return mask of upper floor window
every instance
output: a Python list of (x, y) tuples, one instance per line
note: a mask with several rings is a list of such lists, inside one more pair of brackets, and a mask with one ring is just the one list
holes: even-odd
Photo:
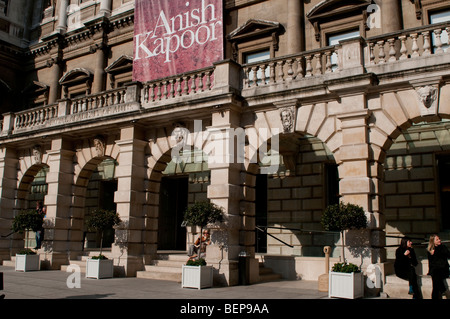
[[(442, 11), (434, 13), (429, 14), (430, 24), (436, 24), (450, 21), (450, 10), (445, 10), (447, 11)], [(448, 42), (448, 34), (446, 30), (442, 30), (440, 37), (442, 44), (443, 44), (441, 48), (445, 50), (449, 47)], [(434, 32), (432, 32), (432, 37), (433, 49), (436, 50), (436, 36)]]
[[(245, 55), (245, 63), (251, 63), (264, 61), (270, 59), (270, 50), (265, 50), (256, 52), (252, 53), (249, 53)], [(259, 68), (256, 74), (257, 78), (257, 83), (261, 83), (262, 81), (262, 70), (260, 69)], [(265, 82), (268, 83), (268, 81), (270, 74), (270, 69), (266, 68), (264, 72), (265, 72)], [(249, 84), (252, 84), (253, 82), (254, 75), (254, 71), (250, 71), (249, 76)]]
[[(345, 32), (329, 35), (327, 38), (327, 45), (331, 46), (332, 45), (337, 45), (341, 41), (349, 39), (356, 38), (360, 36), (360, 31), (358, 30), (353, 30)], [(338, 58), (336, 53), (333, 53), (331, 57), (332, 68), (333, 72), (338, 66), (338, 62), (337, 60)]]

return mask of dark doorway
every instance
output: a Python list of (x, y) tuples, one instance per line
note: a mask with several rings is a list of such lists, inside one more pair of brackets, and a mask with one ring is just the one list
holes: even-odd
[(158, 229), (158, 249), (163, 250), (186, 250), (186, 229), (181, 226), (183, 219), (183, 214), (187, 206), (188, 192), (188, 176), (184, 176), (182, 177), (163, 177), (161, 181), (160, 194)]
[[(100, 181), (99, 186), (99, 208), (108, 210), (112, 210), (116, 211), (116, 204), (114, 201), (114, 195), (117, 190), (117, 180), (110, 180), (106, 181)], [(112, 227), (111, 229), (104, 230), (102, 248), (110, 247), (114, 241), (114, 237), (115, 231)], [(98, 248), (100, 245), (100, 238), (97, 239), (98, 243)]]
[(261, 230), (256, 229), (256, 253), (267, 253), (267, 236), (266, 232), (260, 231), (262, 230), (266, 231), (267, 223), (267, 175), (260, 174), (256, 176), (256, 199), (255, 204), (256, 226), (260, 226)]
[(438, 165), (440, 193), (441, 213), (441, 220), (442, 224), (441, 229), (443, 231), (450, 231), (450, 155), (443, 156), (438, 156)]

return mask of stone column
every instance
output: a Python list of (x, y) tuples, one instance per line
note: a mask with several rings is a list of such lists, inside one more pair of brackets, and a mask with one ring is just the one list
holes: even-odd
[(61, 67), (58, 61), (50, 61), (49, 63), (51, 70), (51, 80), (49, 92), (49, 99), (48, 103), (50, 104), (54, 103), (58, 100), (60, 96), (60, 92), (61, 88), (60, 89), (59, 78), (60, 80), (62, 74), (61, 69)]
[(60, 269), (61, 265), (68, 264), (70, 257), (68, 253), (77, 248), (73, 246), (81, 243), (82, 238), (75, 238), (70, 235), (71, 221), (72, 188), (73, 184), (73, 159), (75, 152), (73, 151), (71, 142), (62, 138), (52, 140), (51, 149), (48, 153), (48, 159), (49, 171), (46, 178), (48, 186), (48, 191), (44, 201), (47, 211), (46, 218), (44, 223), (45, 227), (44, 246), (45, 259), (48, 264), (46, 266), (52, 269)]
[[(18, 161), (15, 150), (4, 147), (3, 146), (0, 150), (0, 235), (5, 236), (11, 233), (12, 220), (14, 217), (14, 210), (16, 197), (17, 179), (17, 167)], [(19, 248), (23, 247), (22, 243), (18, 241), (13, 241), (11, 246), (11, 240), (13, 240), (15, 236), (9, 236), (7, 237), (0, 237), (0, 262), (10, 259), (10, 254), (15, 254)], [(11, 247), (13, 251), (9, 251)]]
[(99, 93), (103, 91), (104, 90), (105, 82), (105, 54), (106, 46), (104, 46), (102, 42), (101, 44), (97, 45), (91, 47), (91, 53), (92, 51), (95, 55), (95, 64), (93, 84), (92, 89), (92, 93)]
[(111, 9), (112, 1), (110, 0), (101, 0), (100, 12), (100, 16), (109, 17), (111, 14)]
[(59, 8), (58, 19), (58, 23), (56, 27), (56, 31), (59, 33), (63, 34), (64, 33), (67, 31), (67, 9), (69, 4), (69, 0), (60, 0), (59, 3), (60, 7)]
[(305, 33), (303, 19), (304, 21), (304, 5), (303, 0), (288, 0), (288, 12), (287, 33), (288, 41), (287, 39), (288, 47), (288, 54), (294, 54), (305, 50)]
[(388, 33), (397, 31), (402, 29), (402, 18), (401, 5), (399, 0), (383, 0), (378, 2), (381, 7), (381, 11), (382, 23), (383, 33)]
[(144, 206), (146, 202), (146, 198), (144, 188), (144, 181), (147, 173), (145, 163), (145, 148), (147, 144), (143, 139), (143, 133), (135, 127), (132, 126), (121, 129), (120, 141), (115, 141), (120, 148), (120, 158), (119, 165), (116, 170), (116, 175), (118, 179), (118, 188), (115, 194), (115, 202), (117, 205), (117, 211), (123, 222), (121, 226), (116, 230), (115, 242), (112, 248), (113, 257), (115, 257), (115, 266), (121, 271), (118, 275), (127, 276), (135, 276), (137, 271), (144, 269), (143, 257), (145, 240), (147, 233), (144, 212)]

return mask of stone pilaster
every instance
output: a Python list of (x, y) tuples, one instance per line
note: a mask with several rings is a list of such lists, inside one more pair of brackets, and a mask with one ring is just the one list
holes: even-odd
[[(211, 173), (211, 182), (206, 193), (210, 201), (225, 209), (226, 214), (225, 222), (216, 229), (212, 229), (212, 245), (208, 247), (207, 254), (207, 263), (215, 267), (215, 274), (214, 276), (216, 284), (232, 286), (238, 284), (239, 280), (238, 261), (238, 257), (241, 252), (245, 251), (245, 232), (242, 225), (243, 219), (241, 215), (241, 201), (243, 198), (243, 190), (241, 185), (241, 176), (242, 164), (237, 159), (236, 152), (230, 157), (231, 152), (229, 147), (234, 147), (234, 129), (238, 127), (240, 117), (240, 113), (237, 107), (231, 106), (221, 106), (212, 114), (212, 127), (208, 129), (214, 134), (214, 138), (211, 141), (212, 145), (208, 145), (208, 148), (213, 150), (209, 157), (208, 167)], [(251, 273), (257, 272), (257, 262), (254, 258), (251, 263)], [(252, 257), (254, 257), (254, 251), (246, 252)]]
[(10, 251), (10, 247), (15, 248), (19, 248), (22, 243), (11, 243), (12, 238), (11, 236), (5, 237), (12, 232), (11, 231), (12, 220), (14, 216), (14, 211), (16, 194), (17, 180), (17, 165), (18, 161), (16, 157), (16, 153), (13, 149), (2, 147), (4, 148), (0, 148), (0, 235), (3, 237), (0, 237), (0, 261), (10, 259), (10, 253), (15, 253)]
[[(343, 144), (339, 151), (339, 160), (340, 191), (343, 202), (355, 204), (362, 206), (366, 212), (369, 222), (369, 226), (366, 230), (356, 231), (348, 231), (345, 236), (345, 244), (346, 246), (345, 257), (348, 261), (364, 267), (365, 269), (369, 264), (381, 262), (384, 258), (381, 248), (384, 237), (380, 231), (384, 226), (383, 220), (380, 216), (380, 209), (379, 182), (381, 178), (381, 171), (379, 165), (373, 162), (368, 137), (368, 119), (370, 115), (370, 111), (362, 107), (365, 103), (365, 99), (363, 95), (358, 96), (344, 97), (342, 99), (343, 104), (351, 103), (354, 107), (354, 111), (339, 115), (338, 117), (342, 124), (342, 136)], [(361, 105), (361, 110), (356, 110), (356, 105)]]
[(117, 211), (123, 222), (116, 230), (115, 242), (112, 248), (115, 266), (122, 270), (119, 275), (126, 276), (136, 276), (136, 271), (143, 270), (144, 265), (143, 260), (145, 238), (147, 237), (144, 210), (146, 199), (144, 188), (144, 181), (146, 176), (145, 155), (145, 148), (147, 144), (142, 138), (141, 132), (136, 127), (127, 127), (121, 129), (120, 141), (115, 141), (120, 148), (120, 156), (119, 164), (116, 170), (116, 175), (118, 179), (118, 188), (115, 194), (115, 201), (117, 205)]
[[(47, 211), (47, 213), (44, 224), (45, 230), (44, 245), (44, 257), (46, 261), (45, 266), (54, 269), (59, 269), (61, 265), (69, 264), (70, 253), (81, 249), (82, 238), (73, 238), (70, 233), (71, 223), (71, 208), (72, 198), (73, 174), (73, 157), (75, 153), (72, 149), (71, 142), (60, 138), (52, 141), (51, 150), (47, 152), (49, 169), (47, 176), (48, 191), (44, 201)], [(73, 246), (72, 243), (78, 243), (78, 247)]]

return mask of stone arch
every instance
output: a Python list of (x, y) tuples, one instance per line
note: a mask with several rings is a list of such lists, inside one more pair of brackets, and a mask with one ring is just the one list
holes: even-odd
[[(76, 146), (76, 151), (74, 157), (77, 161), (74, 165), (73, 195), (71, 212), (72, 224), (72, 236), (71, 240), (76, 241), (82, 244), (83, 236), (83, 230), (86, 202), (87, 187), (92, 174), (103, 161), (109, 159), (114, 160), (116, 166), (118, 165), (119, 157), (119, 148), (115, 143), (115, 136), (110, 136), (104, 137), (100, 135), (97, 135), (91, 138), (81, 140)], [(100, 147), (98, 144), (98, 139), (100, 142)]]
[[(256, 215), (256, 206), (257, 190), (256, 179), (261, 170), (258, 163), (261, 157), (259, 149), (270, 150), (274, 145), (273, 139), (279, 140), (275, 143), (282, 158), (280, 162), (282, 169), (270, 173), (270, 178), (277, 178), (280, 186), (273, 193), (280, 194), (271, 196), (281, 196), (285, 190), (291, 194), (283, 200), (273, 199), (270, 204), (273, 210), (279, 204), (280, 215), (290, 215), (293, 220), (277, 223), (288, 228), (300, 228), (301, 222), (308, 224), (306, 215), (311, 216), (317, 223), (318, 219), (312, 216), (316, 213), (322, 212), (325, 207), (325, 193), (326, 183), (324, 178), (327, 167), (337, 166), (336, 154), (339, 150), (342, 135), (339, 129), (339, 122), (336, 116), (327, 116), (336, 105), (334, 102), (307, 105), (297, 108), (296, 102), (279, 105), (277, 109), (256, 114), (254, 126), (246, 129), (246, 133), (248, 137), (245, 167), (245, 171), (242, 178), (243, 184), (244, 199), (241, 204), (241, 214), (246, 226), (245, 231), (248, 235), (244, 244), (246, 251), (251, 252), (255, 241), (254, 234)], [(303, 249), (302, 254), (320, 253), (322, 248), (307, 247), (306, 241), (304, 234), (280, 230), (275, 230), (272, 234), (284, 239), (295, 247), (288, 249), (296, 250)], [(291, 126), (282, 124), (281, 112), (286, 108), (294, 108), (295, 119), (291, 130), (285, 130)], [(312, 183), (316, 177), (323, 181), (320, 185), (304, 187), (305, 183)], [(307, 154), (308, 143), (314, 143), (309, 146), (310, 150), (316, 149), (320, 155)], [(336, 238), (332, 237), (330, 245), (336, 244)], [(295, 278), (295, 274), (290, 273), (291, 278)], [(320, 224), (313, 229), (319, 230)], [(258, 132), (267, 130), (258, 136)], [(320, 150), (315, 146), (322, 145)], [(312, 225), (312, 219), (308, 223)], [(252, 141), (257, 141), (253, 145)], [(312, 191), (315, 186), (316, 191)], [(310, 193), (306, 197), (306, 192)], [(320, 187), (321, 191), (317, 191)], [(301, 214), (305, 214), (302, 218)]]
[(17, 209), (24, 209), (29, 208), (27, 203), (28, 195), (31, 185), (36, 175), (41, 169), (45, 168), (49, 168), (48, 161), (48, 156), (45, 152), (45, 148), (40, 145), (34, 145), (36, 146), (19, 151), (19, 156), (17, 194), (17, 201), (16, 205), (15, 205)]
[[(448, 154), (448, 140), (450, 133), (446, 128), (438, 123), (450, 118), (450, 104), (447, 99), (450, 86), (440, 84), (419, 84), (403, 90), (381, 94), (370, 100), (369, 107), (373, 110), (369, 122), (369, 130), (370, 146), (374, 155), (374, 160), (378, 162), (381, 168), (380, 179), (383, 186), (383, 212), (385, 216), (385, 229), (388, 236), (402, 236), (406, 235), (420, 237), (426, 233), (439, 232), (441, 213), (440, 207), (438, 166), (436, 162), (439, 154)], [(420, 100), (420, 89), (434, 86), (440, 92), (433, 98), (428, 106)], [(388, 258), (393, 258), (394, 250), (392, 246), (398, 244), (399, 239), (388, 237), (386, 241)], [(418, 246), (416, 250), (419, 258), (425, 258), (424, 247)], [(420, 129), (420, 125), (414, 125), (423, 123), (429, 127), (424, 130)]]
[[(204, 162), (203, 143), (199, 137), (197, 141), (192, 127), (187, 127), (183, 124), (179, 123), (172, 124), (174, 125), (153, 130), (149, 135), (148, 142), (150, 153), (147, 157), (147, 184), (146, 188), (147, 196), (147, 209), (148, 223), (154, 235), (148, 237), (149, 239), (153, 238), (153, 242), (148, 241), (148, 253), (144, 258), (153, 258), (157, 250), (157, 243), (159, 224), (161, 184), (164, 176), (164, 171), (171, 168), (175, 165), (171, 158), (182, 154), (184, 150), (188, 151), (193, 157), (188, 159), (195, 167), (201, 165), (200, 172), (207, 168), (207, 163)], [(189, 175), (189, 184), (188, 191), (191, 189), (190, 185), (194, 183), (209, 183), (209, 176), (204, 176), (198, 172), (190, 171), (188, 172), (181, 172), (181, 175)], [(199, 155), (201, 151), (201, 158)], [(190, 195), (197, 196), (197, 194)]]

